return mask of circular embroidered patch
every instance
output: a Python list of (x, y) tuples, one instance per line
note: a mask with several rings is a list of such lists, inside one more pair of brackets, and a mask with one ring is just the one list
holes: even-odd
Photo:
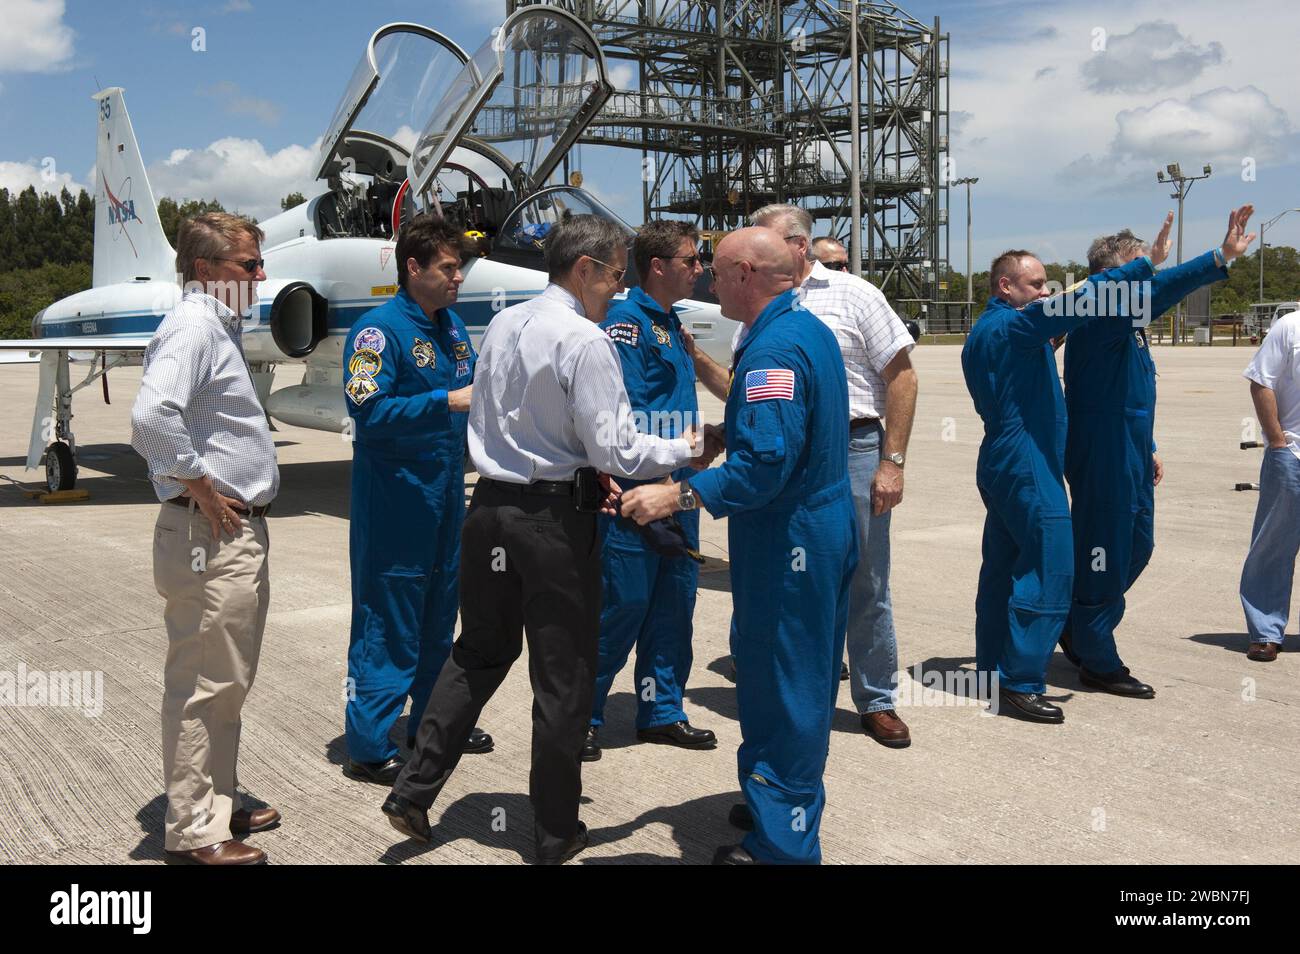
[(367, 327), (358, 332), (354, 341), (354, 351), (369, 350), (377, 354), (381, 354), (386, 345), (386, 340), (382, 331), (375, 327)]
[(349, 362), (348, 369), (351, 374), (365, 374), (373, 378), (379, 373), (382, 367), (382, 361), (378, 353), (370, 349), (362, 349), (355, 352)]

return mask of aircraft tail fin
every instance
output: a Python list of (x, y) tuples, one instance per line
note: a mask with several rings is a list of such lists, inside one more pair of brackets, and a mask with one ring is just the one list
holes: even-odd
[(98, 286), (139, 279), (176, 282), (175, 254), (164, 233), (120, 87), (109, 87), (94, 94), (98, 118), (96, 162), (93, 286)]

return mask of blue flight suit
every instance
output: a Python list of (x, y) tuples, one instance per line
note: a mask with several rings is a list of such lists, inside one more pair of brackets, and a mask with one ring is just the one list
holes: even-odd
[[(698, 565), (692, 559), (663, 557), (652, 551), (629, 520), (601, 516), (604, 603), (600, 623), (600, 651), (591, 724), (603, 725), (605, 703), (613, 682), (635, 644), (637, 651), (634, 678), (637, 701), (637, 727), (643, 729), (687, 720), (682, 705), (684, 688), (692, 663), (693, 616), (698, 580)], [(666, 312), (639, 287), (630, 290), (625, 300), (612, 303), (601, 326), (617, 346), (630, 405), (636, 417), (646, 416), (639, 430), (665, 438), (677, 438), (698, 419), (694, 364), (683, 345), (680, 320), (673, 311)], [(692, 550), (699, 547), (699, 512), (683, 512), (677, 516)], [(672, 475), (675, 480), (687, 479), (694, 471), (687, 466)], [(646, 482), (619, 478), (624, 489)]]
[(800, 305), (793, 289), (767, 304), (736, 352), (725, 414), (726, 462), (689, 479), (701, 503), (714, 517), (728, 517), (733, 609), (731, 648), (736, 664), (738, 709), (743, 740), (738, 753), (738, 775), (756, 826), (742, 846), (760, 862), (819, 863), (821, 855), (818, 834), (825, 796), (822, 780), (846, 634), (849, 588), (857, 560), (857, 531), (848, 473), (848, 396), (842, 354), (832, 331)]
[(1065, 398), (1069, 419), (1064, 472), (1070, 486), (1075, 568), (1070, 626), (1072, 646), (1087, 670), (1105, 674), (1122, 668), (1113, 633), (1124, 614), (1124, 595), (1145, 568), (1153, 552), (1155, 370), (1144, 325), (1197, 288), (1228, 277), (1213, 250), (1182, 265), (1155, 273), (1148, 306), (1138, 320), (1090, 322), (1069, 335), (1065, 344), (1064, 367)]
[[(993, 297), (969, 334), (961, 355), (965, 383), (986, 429), (978, 457), (976, 482), (987, 511), (982, 544), (982, 561), (976, 603), (976, 661), (979, 672), (997, 671), (1000, 688), (1023, 693), (1043, 693), (1046, 666), (1070, 609), (1074, 560), (1070, 515), (1063, 479), (1067, 415), (1050, 339), (1072, 331), (1108, 310), (1115, 296), (1097, 293), (1097, 282), (1143, 281), (1154, 275), (1150, 259), (1144, 256), (1120, 268), (1099, 273), (1065, 294), (1036, 301), (1019, 310)], [(1129, 326), (1129, 318), (1102, 318)]]
[(403, 289), (392, 300), (364, 314), (352, 328), (344, 347), (345, 402), (354, 428), (351, 498), (350, 552), (353, 608), (348, 663), (351, 692), (346, 707), (346, 737), (350, 759), (366, 763), (385, 762), (399, 751), (387, 735), (411, 696), (410, 736), (419, 724), (436, 678), (450, 652), (458, 606), (459, 545), (464, 513), (464, 462), (468, 414), (449, 411), (448, 392), (470, 385), (476, 358), (466, 326), (452, 310), (442, 308), (431, 320)]

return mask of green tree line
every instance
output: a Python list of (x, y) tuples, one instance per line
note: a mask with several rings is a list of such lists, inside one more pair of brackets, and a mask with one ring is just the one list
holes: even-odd
[[(91, 287), (95, 214), (95, 199), (83, 189), (74, 197), (66, 187), (57, 196), (28, 187), (15, 195), (0, 187), (0, 338), (29, 338), (31, 322), (36, 313), (59, 299)], [(218, 200), (191, 199), (180, 202), (165, 196), (158, 203), (159, 219), (168, 241), (175, 247), (179, 225), (185, 218), (208, 211), (226, 211)], [(301, 193), (292, 193), (280, 201), (285, 210), (306, 200)]]

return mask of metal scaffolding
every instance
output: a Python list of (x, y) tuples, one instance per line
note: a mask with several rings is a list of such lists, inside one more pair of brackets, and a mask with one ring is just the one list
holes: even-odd
[[(807, 209), (819, 222), (817, 230), (857, 244), (863, 275), (884, 289), (900, 310), (919, 316), (935, 309), (947, 260), (948, 40), (938, 21), (924, 25), (893, 4), (838, 0), (548, 0), (589, 23), (602, 44), (617, 81), (620, 63), (630, 64), (636, 72), (607, 103), (580, 141), (642, 150), (643, 216), (691, 215), (707, 230), (739, 227), (748, 213), (769, 202), (791, 201)], [(861, 217), (857, 229), (852, 217), (854, 79), (857, 83)], [(547, 0), (509, 0), (510, 11)], [(857, 17), (857, 60), (851, 56), (854, 10)]]

